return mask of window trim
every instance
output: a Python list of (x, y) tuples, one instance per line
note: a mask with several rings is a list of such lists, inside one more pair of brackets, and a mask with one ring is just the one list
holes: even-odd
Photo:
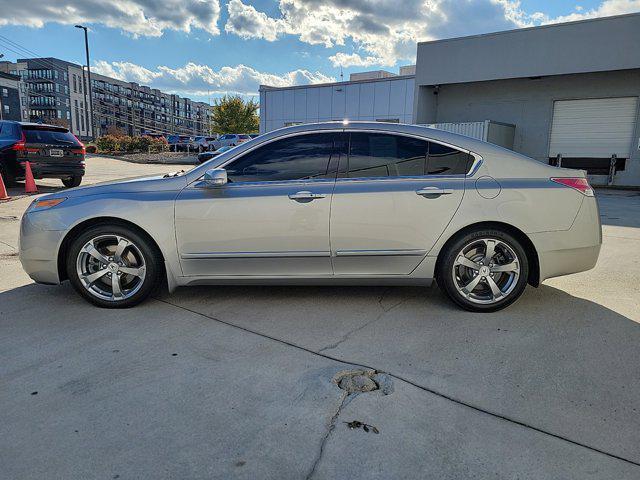
[[(377, 133), (384, 133), (408, 137), (440, 144), (472, 155), (474, 159), (470, 169), (466, 174), (442, 175), (427, 174), (422, 176), (400, 177), (370, 177), (303, 180), (266, 181), (258, 182), (244, 182), (234, 183), (238, 186), (250, 186), (273, 185), (300, 183), (336, 181), (405, 181), (414, 179), (449, 178), (466, 178), (471, 177), (476, 174), (483, 162), (483, 158), (480, 154), (440, 140), (433, 139), (429, 137), (405, 132), (390, 132), (386, 130), (347, 128), (341, 128), (319, 129), (294, 132), (269, 139), (263, 139), (263, 141), (220, 164), (218, 168), (224, 168), (231, 163), (260, 148), (276, 141), (296, 136), (300, 136), (321, 133), (350, 133), (354, 132)], [(203, 174), (196, 178), (191, 184), (201, 181), (204, 176), (204, 171)]]

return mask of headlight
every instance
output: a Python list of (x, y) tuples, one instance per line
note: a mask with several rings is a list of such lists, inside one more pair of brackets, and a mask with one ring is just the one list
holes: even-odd
[(46, 199), (39, 200), (35, 200), (30, 206), (29, 210), (39, 210), (46, 209), (54, 207), (58, 205), (67, 199), (67, 197), (60, 198)]

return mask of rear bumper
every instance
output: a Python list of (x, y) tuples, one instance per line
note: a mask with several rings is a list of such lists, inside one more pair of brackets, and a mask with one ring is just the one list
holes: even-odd
[[(78, 162), (69, 163), (53, 162), (30, 162), (31, 168), (34, 178), (38, 179), (47, 178), (66, 178), (76, 176), (84, 176), (85, 172), (85, 167)], [(20, 165), (17, 169), (17, 178), (24, 178), (25, 172), (24, 166)]]
[(540, 282), (550, 278), (586, 271), (595, 267), (599, 256), (602, 240), (602, 233), (597, 202), (594, 197), (585, 197), (570, 229), (563, 231), (543, 232), (528, 235), (538, 252), (540, 271)]

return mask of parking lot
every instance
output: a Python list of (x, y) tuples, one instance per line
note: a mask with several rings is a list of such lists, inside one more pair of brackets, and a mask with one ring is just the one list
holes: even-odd
[[(548, 281), (538, 289), (529, 288), (514, 306), (494, 314), (473, 314), (456, 309), (435, 287), (309, 287), (217, 286), (182, 289), (129, 310), (107, 310), (95, 308), (78, 297), (69, 285), (35, 285), (22, 270), (17, 255), (19, 217), (32, 199), (28, 196), (0, 204), (0, 461), (3, 479), (164, 478), (187, 479), (480, 478), (640, 479), (640, 192), (598, 190), (605, 241), (598, 264), (593, 271)], [(88, 157), (85, 183), (178, 170), (177, 165), (142, 165)], [(377, 390), (353, 394), (338, 387), (333, 378), (348, 371), (359, 371), (375, 378)], [(45, 192), (62, 188), (59, 181), (37, 181)]]

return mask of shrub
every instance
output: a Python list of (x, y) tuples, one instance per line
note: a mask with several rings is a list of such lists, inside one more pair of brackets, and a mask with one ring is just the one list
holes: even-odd
[(87, 145), (86, 148), (86, 153), (90, 154), (94, 154), (97, 153), (98, 149), (99, 148), (95, 145)]
[(113, 135), (104, 135), (106, 136), (99, 137), (96, 141), (96, 146), (98, 151), (111, 153), (119, 150), (120, 146), (119, 145), (121, 138), (117, 137)]

